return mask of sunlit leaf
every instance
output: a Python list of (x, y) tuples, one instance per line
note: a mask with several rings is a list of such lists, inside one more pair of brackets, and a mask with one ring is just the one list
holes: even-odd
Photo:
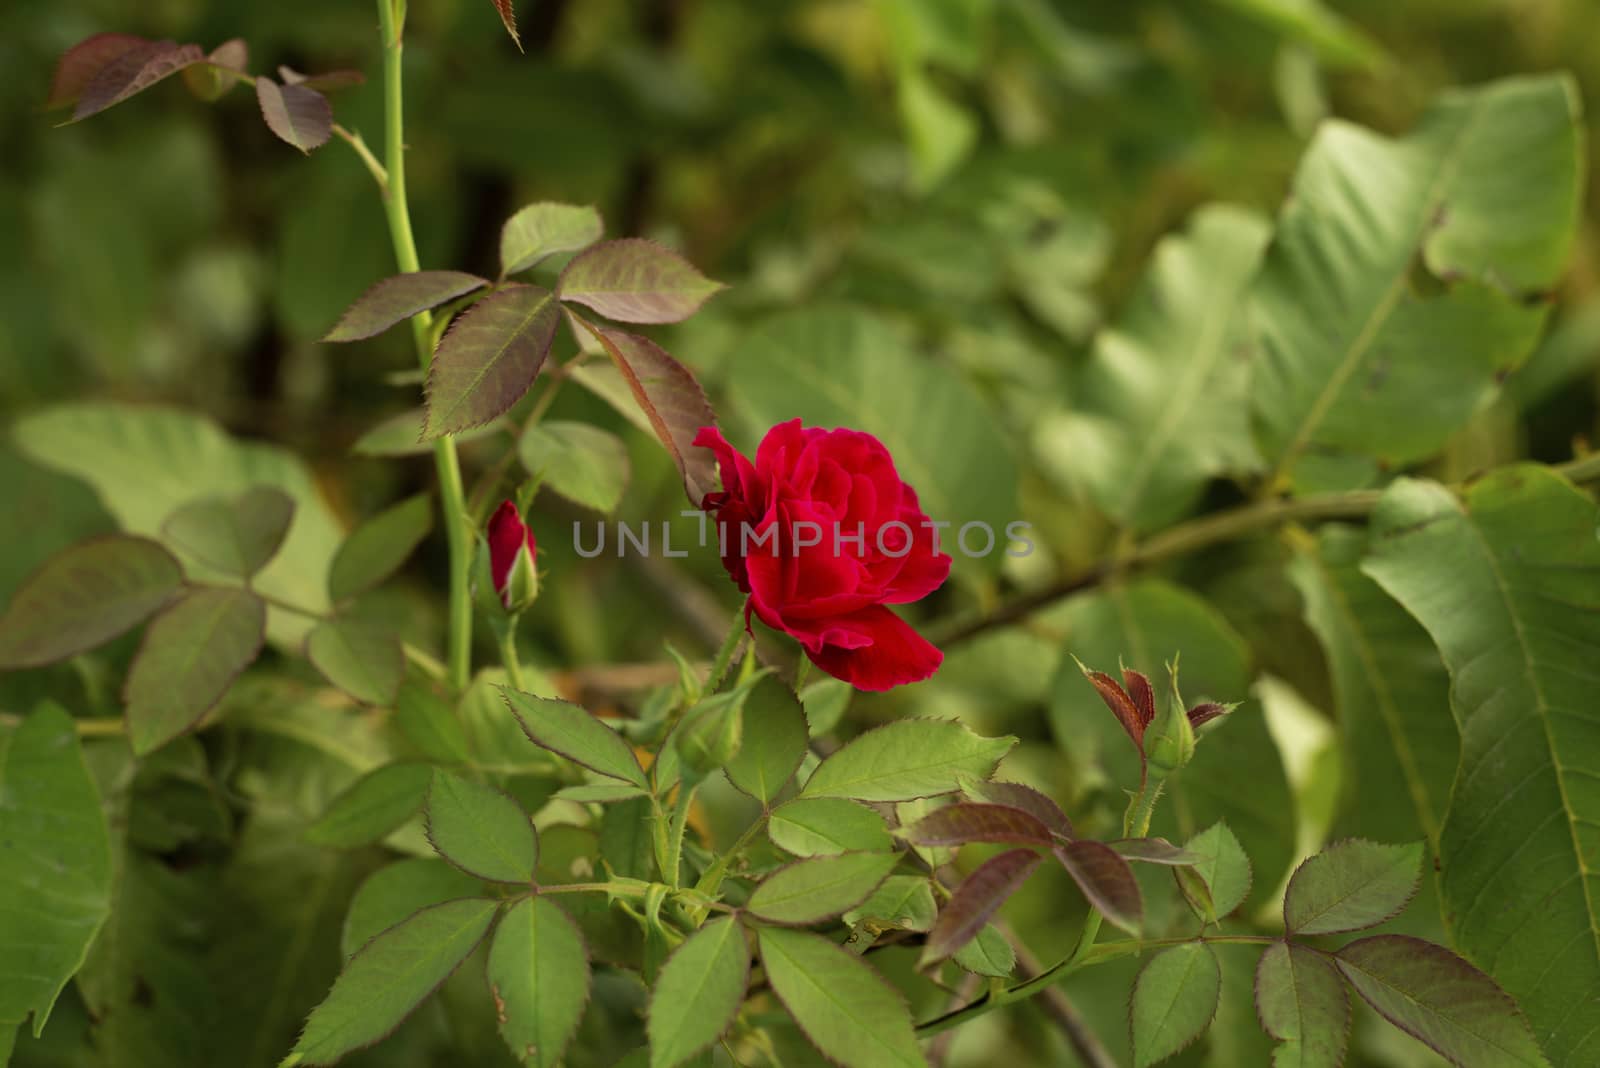
[(411, 272), (386, 278), (375, 284), (350, 305), (322, 340), (328, 342), (349, 342), (372, 337), (419, 313), (488, 285), (488, 280), (464, 272), (435, 270)]
[(427, 408), (423, 436), (430, 439), (481, 425), (501, 415), (527, 392), (548, 355), (559, 319), (559, 304), (552, 292), (533, 285), (511, 285), (481, 300), (456, 319), (441, 340), (429, 369), (426, 393)]
[(603, 775), (627, 782), (642, 789), (648, 789), (648, 782), (630, 746), (612, 729), (581, 707), (562, 701), (539, 697), (502, 687), (501, 692), (508, 707), (528, 737), (536, 744)]
[(1201, 858), (1187, 869), (1178, 869), (1176, 873), (1180, 887), (1201, 918), (1211, 922), (1227, 917), (1241, 906), (1249, 894), (1253, 883), (1252, 867), (1249, 857), (1225, 822), (1219, 821), (1189, 840), (1183, 848)]
[(975, 734), (958, 722), (941, 720), (902, 720), (868, 731), (840, 748), (820, 764), (800, 791), (803, 797), (845, 797), (865, 801), (899, 801), (950, 793), (959, 788), (963, 776), (987, 777), (1016, 742), (1013, 737), (985, 738)]
[(867, 922), (876, 927), (925, 932), (931, 929), (937, 917), (937, 909), (929, 880), (926, 876), (904, 875), (891, 875), (862, 903), (844, 914), (844, 921), (854, 926)]
[(593, 206), (540, 202), (525, 206), (509, 218), (502, 228), (500, 240), (501, 274), (507, 276), (530, 269), (551, 255), (583, 249), (599, 240), (603, 234), (603, 224), (599, 213)]
[(979, 931), (977, 936), (956, 952), (952, 959), (958, 966), (974, 974), (996, 978), (1010, 977), (1016, 968), (1016, 956), (1014, 948), (1001, 932), (992, 923)]
[(800, 798), (784, 803), (773, 810), (768, 822), (768, 833), (775, 845), (797, 856), (816, 856), (858, 851), (888, 851), (894, 846), (884, 819), (874, 810), (857, 802), (841, 798)]
[(707, 300), (724, 286), (707, 278), (677, 253), (646, 239), (629, 238), (592, 245), (574, 257), (563, 271), (557, 289), (562, 300), (579, 303), (608, 318), (624, 323), (676, 323), (692, 315)]
[(552, 1068), (561, 1063), (562, 1054), (578, 1026), (589, 997), (591, 979), (586, 950), (581, 933), (561, 907), (552, 900), (538, 897), (523, 899), (507, 912), (496, 932), (489, 954), (488, 975), (491, 993), (498, 1010), (501, 1036), (521, 1063), (539, 1068)]
[(602, 429), (582, 422), (553, 420), (530, 424), (518, 440), (517, 451), (524, 468), (550, 489), (572, 502), (608, 514), (617, 508), (629, 478), (630, 466), (626, 446), (618, 437)]

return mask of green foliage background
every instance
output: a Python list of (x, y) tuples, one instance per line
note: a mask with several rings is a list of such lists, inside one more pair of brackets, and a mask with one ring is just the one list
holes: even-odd
[[(1159, 354), (1200, 341), (1140, 333), (1141, 282), (1159, 238), (1189, 228), (1195, 269), (1224, 296), (1244, 283), (1234, 241), (1261, 244), (1319, 119), (1331, 113), (1388, 135), (1408, 132), (1440, 90), (1520, 73), (1573, 71), (1591, 136), (1600, 111), (1600, 7), (1587, 0), (1347, 0), (1329, 8), (1286, 0), (879, 0), (524, 0), (520, 56), (485, 2), (412, 0), (407, 39), (409, 177), (423, 265), (495, 273), (499, 222), (539, 198), (599, 205), (611, 234), (659, 237), (730, 287), (690, 322), (655, 335), (699, 374), (740, 446), (781, 417), (864, 427), (882, 436), (936, 518), (1032, 521), (1037, 552), (1021, 560), (961, 560), (953, 584), (916, 611), (939, 621), (1104, 557), (1118, 520), (1139, 531), (1242, 498), (1209, 478), (1249, 449), (1245, 411), (1200, 408), (1179, 422), (1158, 470), (1193, 462), (1194, 478), (1136, 501), (1108, 497), (1092, 458), (1103, 440), (1074, 413), (1108, 410), (1125, 436), (1161, 418), (1163, 396), (1110, 393), (1095, 368), (1097, 330), (1113, 320)], [(51, 468), (0, 442), (0, 602), (41, 562), (74, 539), (119, 528), (147, 532), (190, 496), (269, 480), (300, 501), (293, 535), (261, 588), (315, 605), (341, 529), (432, 482), (430, 460), (351, 458), (358, 437), (418, 401), (404, 332), (336, 350), (316, 341), (353, 297), (392, 269), (392, 249), (367, 174), (341, 143), (303, 159), (263, 128), (247, 90), (206, 107), (171, 82), (82, 126), (58, 131), (39, 110), (58, 53), (102, 29), (203, 42), (245, 37), (256, 69), (363, 67), (370, 82), (335, 97), (338, 121), (375, 139), (380, 113), (371, 5), (340, 2), (11, 0), (0, 27), (0, 416)], [(1248, 702), (1184, 776), (1156, 831), (1182, 837), (1226, 817), (1257, 866), (1247, 914), (1269, 909), (1291, 864), (1334, 834), (1438, 842), (1456, 758), (1438, 620), (1406, 616), (1390, 579), (1360, 570), (1361, 535), (1340, 526), (1295, 541), (1263, 536), (1211, 550), (957, 646), (932, 684), (851, 705), (846, 730), (909, 713), (958, 715), (982, 733), (1021, 736), (1007, 769), (1060, 797), (1085, 833), (1113, 828), (1132, 768), (1117, 728), (1074, 672), (1056, 673), (1065, 648), (1101, 667), (1122, 658), (1150, 672), (1181, 647), (1188, 692)], [(338, 970), (340, 931), (353, 890), (384, 854), (317, 849), (300, 836), (341, 787), (398, 754), (393, 737), (323, 707), (315, 673), (286, 656), (228, 698), (228, 730), (135, 764), (118, 741), (88, 743), (90, 769), (113, 810), (114, 917), (41, 1038), (20, 1040), (17, 1065), (273, 1065)], [(596, 517), (544, 494), (534, 512), (544, 586), (524, 650), (551, 686), (595, 704), (633, 699), (667, 640), (694, 656), (714, 649), (734, 602), (712, 552), (680, 561), (576, 558), (570, 524)], [(1445, 483), (1521, 458), (1560, 463), (1600, 430), (1600, 180), (1589, 166), (1578, 230), (1540, 346), (1441, 446), (1401, 456)], [(392, 1040), (348, 1064), (507, 1063), (470, 966)], [(0, 676), (0, 712), (14, 717), (49, 696), (82, 716), (116, 716), (130, 638), (72, 665)], [(658, 522), (683, 508), (679, 479), (657, 444), (583, 390), (565, 389), (551, 417), (597, 421), (625, 435), (634, 472), (617, 518)], [(1031, 1003), (982, 1019), (955, 1035), (947, 1065), (1071, 1063), (1045, 1013)], [(442, 649), (444, 546), (435, 536), (398, 581), (360, 602), (425, 649)], [(641, 988), (604, 970), (570, 1063), (606, 1065), (640, 1042)], [(1223, 1005), (1213, 1034), (1179, 1063), (1254, 1066), (1269, 1056), (1248, 1004), (1248, 965), (1225, 948)], [(1033, 881), (1004, 914), (1022, 942), (1048, 961), (1070, 946), (1081, 906), (1062, 873)], [(1125, 1058), (1129, 967), (1108, 966), (1067, 992), (1104, 1041)], [(1352, 1065), (1432, 1064), (1419, 1047), (1357, 1015)], [(1414, 775), (1383, 745), (1361, 744), (1385, 708), (1423, 709)], [(1397, 928), (1447, 942), (1432, 881)], [(923, 1010), (943, 1003), (894, 950), (878, 961)], [(704, 829), (724, 843), (743, 825), (737, 801), (711, 797)], [(493, 437), (463, 445), (469, 488), (506, 444)], [(544, 865), (594, 852), (592, 831), (545, 842)], [(231, 440), (157, 405), (203, 413), (237, 438), (266, 440), (305, 459)], [(304, 635), (275, 612), (268, 639), (287, 649)], [(1318, 468), (1311, 481), (1344, 489), (1373, 479)], [(1490, 191), (1488, 210), (1518, 211), (1518, 191)], [(137, 418), (90, 406), (112, 401), (152, 408)], [(597, 848), (615, 858), (629, 847), (602, 828)], [(487, 712), (472, 743), (498, 753)]]

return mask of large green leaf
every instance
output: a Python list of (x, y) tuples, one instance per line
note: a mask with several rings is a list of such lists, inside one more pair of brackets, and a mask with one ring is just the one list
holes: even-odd
[(351, 899), (340, 935), (340, 945), (344, 957), (348, 959), (374, 937), (422, 909), (449, 901), (478, 895), (482, 889), (480, 881), (437, 858), (408, 858), (393, 862), (378, 870), (362, 882)]
[[(281, 447), (233, 440), (208, 418), (176, 410), (97, 404), (74, 404), (47, 409), (19, 420), (12, 431), (18, 445), (32, 460), (83, 479), (95, 490), (124, 531), (159, 538), (164, 520), (182, 504), (199, 497), (239, 494), (257, 485), (277, 486), (295, 500), (295, 519), (281, 550), (253, 582), (261, 592), (314, 610), (328, 607), (322, 579), (341, 536), (341, 528), (302, 462)], [(274, 642), (293, 646), (310, 626), (305, 618), (286, 612), (273, 611), (271, 632)], [(198, 581), (221, 576), (191, 560), (190, 577)]]
[(209, 497), (191, 501), (177, 509), (163, 524), (163, 535), (172, 544), (207, 565), (239, 578), (252, 576), (270, 561), (282, 545), (293, 517), (294, 500), (282, 490), (271, 486), (256, 486), (235, 497)]
[(687, 318), (724, 286), (707, 278), (677, 253), (645, 239), (627, 238), (593, 245), (574, 257), (561, 274), (558, 289), (561, 299), (582, 304), (610, 319), (632, 323), (673, 323)]
[(1342, 747), (1340, 812), (1334, 823), (1338, 831), (1392, 841), (1415, 837), (1421, 831), (1436, 850), (1458, 754), (1458, 735), (1449, 707), (1448, 676), (1429, 635), (1358, 568), (1367, 540), (1364, 532), (1338, 524), (1321, 529), (1315, 542), (1304, 544), (1290, 567), (1290, 575), (1303, 598), (1306, 619), (1322, 643), (1332, 675)]
[(750, 952), (743, 929), (736, 918), (725, 917), (711, 921), (685, 941), (672, 955), (661, 970), (649, 1008), (650, 1068), (674, 1068), (714, 1042), (731, 1024), (743, 1000), (749, 976)]
[(1575, 86), (1561, 76), (1511, 80), (1442, 97), (1410, 135), (1396, 142), (1339, 121), (1324, 124), (1302, 163), (1253, 294), (1261, 347), (1254, 374), (1254, 407), (1261, 450), (1283, 478), (1299, 489), (1334, 488), (1369, 482), (1383, 464), (1405, 463), (1433, 454), (1492, 394), (1497, 377), (1520, 363), (1532, 350), (1546, 311), (1525, 299), (1548, 292), (1560, 275), (1575, 228), (1580, 162)]
[(1098, 503), (1112, 516), (1134, 529), (1147, 530), (1186, 513), (1209, 477), (1249, 470), (1258, 463), (1248, 421), (1248, 364), (1239, 357), (1243, 321), (1241, 296), (1256, 268), (1270, 230), (1258, 216), (1237, 208), (1217, 206), (1198, 212), (1185, 235), (1167, 237), (1156, 248), (1142, 284), (1116, 326), (1100, 331), (1083, 379), (1081, 396), (1074, 396), (1074, 428), (1086, 480)]
[(902, 720), (865, 732), (833, 753), (816, 768), (800, 792), (803, 797), (841, 797), (864, 801), (903, 801), (953, 792), (959, 788), (963, 777), (988, 777), (1005, 754), (1017, 743), (1014, 737), (984, 738), (957, 722), (946, 720)]
[(51, 663), (104, 643), (151, 615), (177, 591), (184, 577), (176, 560), (160, 545), (145, 538), (114, 535), (91, 539), (71, 546), (46, 561), (14, 594), (0, 618), (0, 669), (12, 670)]
[(488, 976), (491, 992), (499, 1011), (501, 1034), (519, 1061), (534, 1068), (552, 1068), (561, 1063), (562, 1054), (579, 1023), (590, 992), (590, 973), (582, 935), (564, 911), (552, 900), (536, 897), (520, 900), (506, 914), (496, 932), (489, 954)]
[(618, 437), (598, 427), (575, 421), (552, 420), (528, 425), (518, 440), (517, 451), (524, 468), (553, 491), (572, 502), (608, 514), (614, 511), (620, 502), (630, 476), (630, 466), (625, 444)]
[(495, 901), (468, 898), (427, 908), (369, 941), (349, 962), (327, 996), (310, 1015), (293, 1052), (299, 1055), (299, 1064), (330, 1065), (350, 1051), (373, 1043), (390, 1032), (445, 980), (476, 947), (487, 931), (498, 907)]
[(603, 225), (599, 212), (592, 206), (537, 201), (518, 210), (503, 224), (500, 240), (501, 275), (515, 274), (533, 267), (550, 255), (584, 248), (600, 239), (603, 233)]
[(509, 709), (528, 737), (536, 744), (601, 774), (630, 783), (642, 789), (648, 788), (648, 783), (636, 757), (626, 741), (614, 730), (584, 709), (568, 702), (539, 697), (501, 686), (500, 691)]
[(528, 816), (514, 800), (502, 792), (436, 768), (427, 798), (427, 825), (429, 839), (441, 855), (461, 869), (486, 880), (509, 883), (531, 883), (539, 856), (537, 839)]
[[(1293, 800), (1277, 748), (1256, 701), (1248, 701), (1201, 734), (1194, 760), (1168, 780), (1166, 794), (1157, 810), (1150, 834), (1182, 842), (1219, 820), (1226, 820), (1255, 867), (1253, 902), (1271, 892), (1291, 862), (1296, 827)], [(1162, 580), (1145, 579), (1072, 600), (1065, 614), (1068, 650), (1087, 664), (1116, 664), (1119, 660), (1155, 679), (1165, 678), (1164, 662), (1181, 653), (1181, 681), (1186, 699), (1240, 700), (1246, 697), (1251, 678), (1246, 646), (1214, 609), (1191, 593)], [(1069, 657), (1057, 676), (1050, 712), (1058, 743), (1082, 759), (1098, 759), (1121, 806), (1121, 790), (1138, 785), (1139, 757), (1126, 734)]]
[(190, 592), (161, 612), (149, 626), (126, 679), (123, 692), (129, 739), (136, 753), (148, 753), (195, 726), (220, 699), (239, 674), (255, 660), (263, 644), (267, 606), (254, 594), (241, 589), (201, 588)]
[(926, 1068), (905, 1003), (899, 994), (866, 963), (815, 933), (765, 927), (758, 932), (761, 958), (772, 988), (809, 1040), (832, 1061), (847, 1068)]
[(1221, 987), (1221, 967), (1211, 948), (1203, 943), (1191, 942), (1166, 949), (1152, 957), (1140, 972), (1133, 990), (1130, 1010), (1135, 1066), (1145, 1068), (1177, 1053), (1196, 1039), (1210, 1024), (1217, 1010)]
[(899, 855), (891, 853), (843, 853), (805, 858), (778, 869), (761, 882), (751, 894), (746, 907), (751, 915), (767, 922), (796, 925), (812, 924), (840, 915), (865, 900), (879, 886), (898, 863)]
[(786, 683), (775, 675), (761, 677), (746, 698), (741, 709), (742, 727), (739, 751), (725, 766), (726, 775), (733, 785), (765, 805), (770, 805), (796, 771), (808, 749), (809, 736), (806, 717), (800, 701)]
[(1350, 1007), (1341, 976), (1326, 956), (1299, 944), (1278, 941), (1262, 954), (1255, 976), (1255, 1001), (1262, 1029), (1283, 1044), (1274, 1052), (1274, 1068), (1338, 1068), (1343, 1063), (1348, 1039)]
[[(1017, 479), (1010, 449), (992, 415), (953, 371), (916, 355), (903, 335), (865, 311), (841, 307), (824, 307), (782, 314), (762, 322), (743, 339), (729, 374), (730, 389), (742, 422), (751, 432), (750, 445), (773, 425), (799, 416), (807, 426), (844, 427), (871, 432), (887, 445), (901, 477), (915, 489), (924, 510), (934, 522), (949, 522), (941, 540), (958, 563), (967, 559), (955, 541), (960, 527), (969, 522), (988, 523), (998, 542), (983, 563), (997, 569), (1004, 557), (1006, 524), (1015, 519)], [(969, 538), (974, 553), (984, 542), (975, 531)]]
[(1373, 927), (1397, 915), (1411, 899), (1421, 878), (1422, 845), (1387, 845), (1350, 838), (1334, 844), (1303, 862), (1291, 878), (1285, 894), (1284, 915), (1286, 930), (1299, 936), (1353, 931)]
[(62, 987), (81, 966), (91, 943), (109, 913), (112, 870), (109, 836), (98, 790), (86, 767), (71, 717), (58, 707), (46, 704), (24, 720), (8, 737), (0, 736), (0, 872), (0, 995), (0, 1030), (20, 1024), (33, 1014), (33, 1034), (40, 1034)]
[(1593, 500), (1547, 469), (1524, 466), (1500, 470), (1473, 484), (1459, 499), (1435, 483), (1402, 479), (1387, 491), (1374, 516), (1371, 553), (1362, 567), (1430, 631), (1451, 673), (1451, 702), (1460, 729), (1461, 758), (1439, 842), (1441, 899), (1453, 943), (1517, 998), (1551, 1060), (1564, 1065), (1600, 1062), (1600, 1001), (1572, 993), (1600, 988), (1600, 870), (1592, 863), (1600, 844), (1600, 764), (1595, 755), (1595, 649), (1600, 646), (1600, 512)]
[(767, 828), (771, 841), (782, 849), (797, 856), (830, 855), (853, 851), (888, 852), (894, 845), (883, 817), (869, 806), (847, 799), (831, 798), (800, 798), (786, 802), (772, 811)]

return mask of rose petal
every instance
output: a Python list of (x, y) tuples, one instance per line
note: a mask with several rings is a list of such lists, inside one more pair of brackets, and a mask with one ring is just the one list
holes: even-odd
[[(922, 681), (930, 677), (942, 663), (942, 653), (890, 610), (881, 606), (871, 606), (850, 615), (831, 620), (822, 648), (807, 651), (812, 661), (825, 672), (865, 691), (881, 692), (897, 686)], [(858, 644), (864, 638), (867, 644)]]

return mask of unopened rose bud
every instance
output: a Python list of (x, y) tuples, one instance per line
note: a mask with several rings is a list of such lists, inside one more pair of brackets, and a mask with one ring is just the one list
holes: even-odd
[(1196, 745), (1194, 730), (1178, 688), (1176, 662), (1169, 665), (1172, 695), (1148, 726), (1144, 739), (1145, 751), (1150, 771), (1159, 779), (1185, 766), (1193, 757)]
[(535, 565), (537, 546), (533, 534), (523, 522), (514, 503), (508, 500), (503, 502), (490, 519), (487, 530), (491, 576), (494, 588), (504, 608), (510, 613), (521, 612), (533, 602), (538, 593), (538, 581)]

